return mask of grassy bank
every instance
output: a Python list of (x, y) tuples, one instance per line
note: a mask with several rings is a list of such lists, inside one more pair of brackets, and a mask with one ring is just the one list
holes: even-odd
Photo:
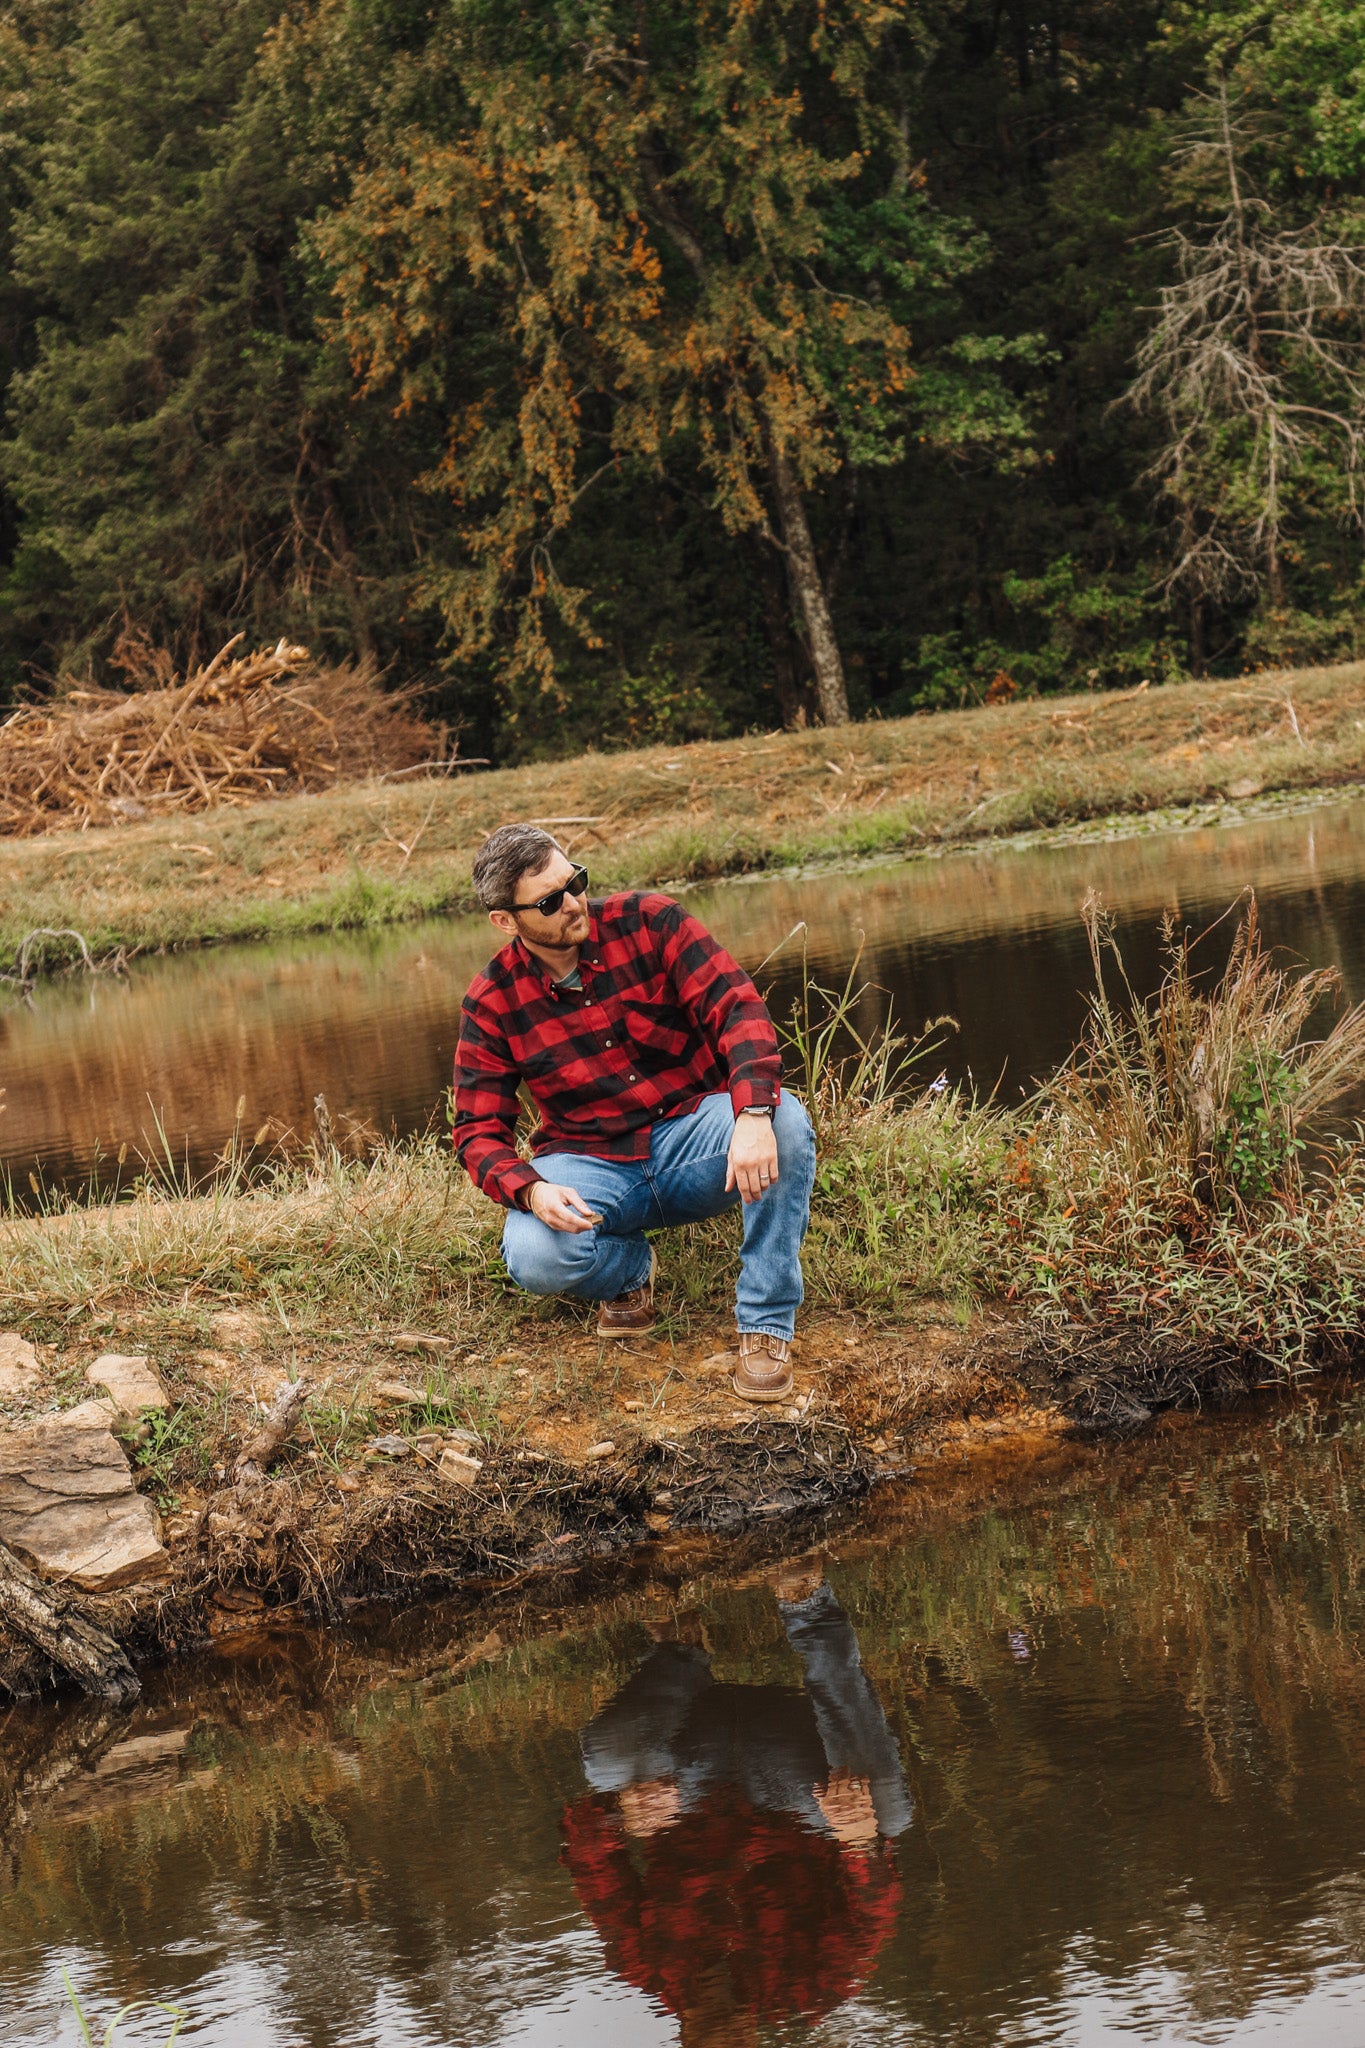
[[(373, 782), (177, 819), (7, 842), (0, 894), (0, 961), (14, 962), (25, 936), (42, 928), (77, 929), (97, 954), (378, 924), (469, 905), (469, 859), (489, 829), (513, 816), (547, 820), (591, 865), (596, 886), (676, 883), (833, 860), (924, 851), (1093, 820), (1365, 781), (1365, 663), (1101, 696), (1042, 699), (851, 727), (610, 755), (437, 781)], [(56, 937), (30, 948), (30, 961), (53, 966), (80, 953), (72, 937)]]
[[(165, 1516), (180, 1601), (154, 1600), (156, 1627), (196, 1631), (212, 1586), (331, 1613), (340, 1597), (405, 1592), (571, 1562), (657, 1532), (725, 1527), (846, 1497), (937, 1441), (1035, 1425), (1128, 1426), (1166, 1409), (1359, 1362), (1365, 1318), (1365, 1144), (1357, 1134), (1324, 1146), (1322, 1116), (1365, 1079), (1365, 1010), (1331, 1020), (1332, 974), (1286, 975), (1261, 949), (1252, 908), (1221, 984), (1208, 990), (1175, 946), (1158, 1000), (1134, 1007), (1102, 916), (1090, 920), (1097, 975), (1087, 1039), (1034, 1100), (1008, 1110), (948, 1089), (916, 1090), (892, 1041), (835, 1066), (828, 1028), (797, 1034), (791, 1055), (817, 1123), (819, 1159), (794, 1405), (761, 1417), (736, 1405), (730, 1385), (735, 1216), (661, 1238), (658, 1331), (628, 1345), (600, 1345), (585, 1306), (518, 1295), (499, 1266), (499, 1213), (475, 1194), (434, 1139), (349, 1161), (335, 1153), (282, 1164), (268, 1181), (250, 1185), (230, 1162), (207, 1192), (142, 1185), (126, 1203), (0, 1222), (0, 1322), (39, 1344), (43, 1383), (10, 1417), (83, 1398), (86, 1367), (100, 1351), (147, 1351), (163, 1374), (171, 1406), (130, 1442), (130, 1454)], [(227, 1476), (279, 1382), (302, 1375), (313, 1390), (275, 1481), (244, 1510)], [(452, 1486), (435, 1471), (442, 1450), (459, 1445), (485, 1461), (469, 1487)], [(856, 1013), (854, 990), (829, 1000), (826, 1026)], [(117, 1614), (128, 1631), (151, 1625), (125, 1598)]]

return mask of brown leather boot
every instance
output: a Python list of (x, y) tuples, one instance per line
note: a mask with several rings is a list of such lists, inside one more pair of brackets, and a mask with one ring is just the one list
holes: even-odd
[(597, 1333), (599, 1339), (625, 1339), (646, 1334), (655, 1327), (656, 1319), (653, 1298), (654, 1275), (657, 1268), (657, 1255), (653, 1253), (649, 1279), (641, 1287), (613, 1299), (599, 1302)]
[(741, 1333), (739, 1337), (740, 1361), (732, 1380), (734, 1392), (742, 1399), (758, 1403), (775, 1403), (790, 1400), (794, 1383), (790, 1360), (792, 1347), (790, 1342), (762, 1333)]

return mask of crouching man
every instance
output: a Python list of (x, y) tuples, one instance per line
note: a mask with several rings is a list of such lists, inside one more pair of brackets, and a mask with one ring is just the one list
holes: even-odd
[[(734, 1392), (756, 1403), (787, 1400), (792, 1392), (791, 1348), (803, 1287), (800, 1259), (814, 1171), (814, 1140), (805, 1109), (780, 1086), (780, 1056), (772, 1021), (754, 985), (699, 921), (661, 893), (624, 893), (589, 901), (587, 876), (543, 829), (516, 823), (495, 831), (475, 857), (474, 890), (506, 943), (464, 996), (455, 1068), (454, 1144), (478, 1188), (509, 1210), (502, 1253), (515, 1282), (530, 1291), (597, 1302), (599, 1337), (628, 1338), (653, 1328), (653, 1255), (645, 1233), (716, 1215), (741, 1202), (743, 1239), (735, 1303), (740, 1345)], [(540, 1112), (529, 1165), (515, 1150), (514, 1133), (522, 1084)]]

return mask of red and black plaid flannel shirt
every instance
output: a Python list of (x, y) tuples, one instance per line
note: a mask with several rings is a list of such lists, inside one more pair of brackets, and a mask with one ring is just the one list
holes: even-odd
[(561, 1151), (629, 1161), (648, 1159), (652, 1124), (693, 1110), (707, 1094), (728, 1089), (736, 1109), (778, 1103), (781, 1061), (771, 1017), (751, 980), (697, 919), (665, 895), (631, 893), (591, 903), (592, 932), (578, 953), (582, 991), (560, 988), (518, 939), (507, 944), (473, 982), (464, 998), (454, 1077), (454, 1142), (459, 1158), (482, 1191), (506, 1206), (524, 1206), (525, 1193), (540, 1176), (514, 1149), (519, 1084), (525, 1082), (541, 1114), (532, 1152)]

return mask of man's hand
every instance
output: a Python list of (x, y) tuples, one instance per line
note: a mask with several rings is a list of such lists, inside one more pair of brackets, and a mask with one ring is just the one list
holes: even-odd
[(879, 1832), (868, 1778), (855, 1775), (846, 1767), (838, 1767), (830, 1773), (826, 1786), (813, 1788), (815, 1802), (836, 1840), (847, 1848), (865, 1850), (874, 1846)]
[(602, 1221), (601, 1215), (591, 1209), (573, 1188), (541, 1180), (533, 1182), (527, 1200), (531, 1212), (551, 1229), (571, 1233), (584, 1233)]
[(772, 1121), (769, 1117), (738, 1113), (735, 1119), (734, 1130), (728, 1153), (725, 1192), (737, 1186), (745, 1204), (757, 1201), (778, 1178), (778, 1152)]

